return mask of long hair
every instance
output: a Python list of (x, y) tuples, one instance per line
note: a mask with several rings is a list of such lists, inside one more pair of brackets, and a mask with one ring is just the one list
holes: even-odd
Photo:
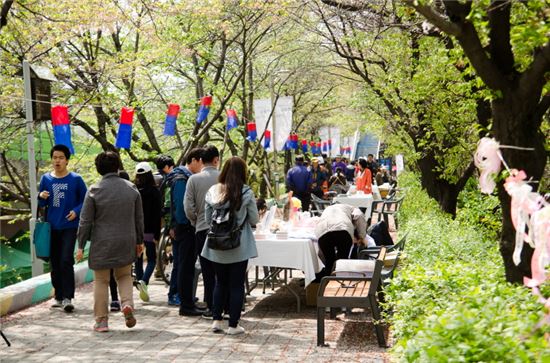
[(141, 174), (136, 174), (134, 184), (139, 188), (144, 188), (150, 186), (156, 186), (155, 182), (154, 177), (151, 171)]
[(226, 161), (219, 176), (218, 181), (223, 185), (223, 202), (229, 202), (232, 209), (236, 210), (240, 209), (242, 202), (242, 188), (246, 181), (247, 169), (245, 161), (239, 157), (234, 156)]

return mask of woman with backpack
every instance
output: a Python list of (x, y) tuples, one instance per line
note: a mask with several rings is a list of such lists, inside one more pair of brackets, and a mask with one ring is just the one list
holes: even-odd
[(227, 301), (229, 302), (229, 327), (226, 334), (233, 335), (241, 334), (246, 331), (238, 324), (244, 300), (244, 284), (246, 276), (248, 260), (257, 256), (256, 242), (252, 230), (259, 220), (255, 197), (250, 187), (246, 185), (247, 173), (246, 163), (240, 157), (233, 157), (226, 161), (218, 178), (219, 182), (210, 188), (205, 197), (205, 218), (210, 227), (210, 231), (201, 254), (205, 258), (213, 262), (216, 279), (213, 301), (213, 320), (212, 330), (216, 333), (224, 332), (222, 328), (222, 313)]

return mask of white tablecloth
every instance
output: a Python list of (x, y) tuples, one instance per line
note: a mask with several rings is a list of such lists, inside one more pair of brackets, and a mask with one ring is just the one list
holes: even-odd
[(305, 286), (309, 285), (315, 278), (315, 273), (319, 272), (324, 266), (318, 257), (315, 245), (310, 239), (276, 239), (273, 237), (268, 237), (268, 239), (257, 239), (256, 244), (258, 252), (258, 257), (250, 260), (248, 264), (259, 266), (267, 266), (283, 268), (291, 268), (303, 271), (305, 276)]
[(373, 200), (373, 194), (355, 194), (350, 196), (338, 196), (334, 197), (333, 202), (338, 203), (345, 204), (361, 208), (366, 208), (365, 215), (369, 219), (371, 216)]

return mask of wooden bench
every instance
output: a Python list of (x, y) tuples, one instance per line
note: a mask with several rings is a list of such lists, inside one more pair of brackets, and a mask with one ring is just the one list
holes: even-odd
[(346, 276), (336, 276), (324, 277), (321, 281), (317, 297), (317, 346), (325, 346), (324, 335), (324, 326), (325, 312), (326, 308), (333, 308), (346, 307), (347, 309), (356, 308), (370, 308), (372, 315), (379, 346), (384, 347), (386, 346), (384, 334), (380, 321), (381, 318), (377, 295), (380, 284), (381, 274), (386, 254), (386, 248), (382, 247), (376, 261), (374, 261), (374, 268), (371, 273), (366, 273), (354, 271), (349, 273), (358, 277)]

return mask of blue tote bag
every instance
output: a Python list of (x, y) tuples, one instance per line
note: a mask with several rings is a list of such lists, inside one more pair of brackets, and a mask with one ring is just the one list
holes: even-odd
[(51, 228), (50, 223), (45, 221), (46, 217), (45, 216), (42, 218), (38, 218), (36, 222), (33, 236), (33, 240), (35, 247), (36, 257), (48, 262), (50, 257), (51, 235)]

